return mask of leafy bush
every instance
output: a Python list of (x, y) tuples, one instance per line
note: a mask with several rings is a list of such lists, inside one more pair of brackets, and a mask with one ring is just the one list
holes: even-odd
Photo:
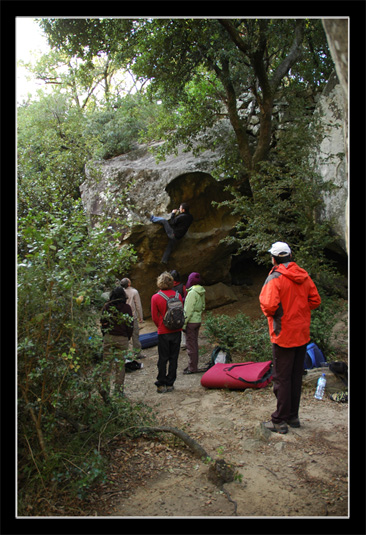
[[(272, 349), (269, 335), (267, 319), (264, 317), (256, 320), (252, 320), (244, 314), (240, 313), (233, 317), (225, 315), (215, 315), (211, 312), (208, 312), (204, 321), (205, 333), (210, 343), (216, 344), (226, 348), (233, 354), (233, 358), (235, 362), (258, 361), (264, 361), (272, 359)], [(338, 320), (338, 313), (343, 312), (346, 306), (345, 301), (325, 296), (320, 307), (312, 312), (310, 334), (311, 341), (316, 343), (322, 350), (328, 361), (334, 354), (333, 328)]]
[(209, 341), (228, 349), (232, 354), (234, 361), (238, 362), (255, 361), (264, 361), (272, 359), (272, 351), (268, 333), (268, 326), (266, 318), (261, 318), (257, 320), (251, 320), (247, 315), (240, 313), (233, 317), (225, 315), (215, 315), (211, 312), (208, 312), (204, 320), (205, 333)]
[(94, 158), (107, 159), (129, 152), (135, 147), (139, 140), (141, 135), (145, 132), (157, 112), (157, 105), (148, 102), (140, 92), (134, 95), (128, 95), (123, 98), (118, 97), (106, 106), (98, 110), (94, 110), (87, 116), (85, 132), (87, 136), (92, 136), (94, 140)]
[(339, 319), (339, 315), (347, 310), (347, 303), (341, 299), (327, 296), (322, 296), (322, 302), (319, 308), (312, 311), (311, 330), (310, 328), (311, 341), (316, 343), (320, 347), (328, 361), (333, 359), (335, 354), (334, 347), (334, 341), (333, 328)]
[(96, 484), (107, 482), (109, 473), (108, 452), (110, 443), (122, 435), (132, 437), (139, 435), (138, 428), (156, 424), (151, 408), (139, 403), (132, 404), (125, 398), (112, 398), (109, 405), (102, 404), (99, 395), (83, 396), (82, 392), (78, 400), (78, 409), (75, 415), (54, 410), (53, 416), (44, 428), (48, 447), (47, 459), (40, 455), (29, 430), (23, 423), (19, 433), (18, 457), (19, 461), (18, 484), (18, 511), (20, 515), (43, 515), (41, 496), (55, 502), (62, 497), (85, 499)]
[[(132, 248), (119, 246), (118, 233), (113, 233), (107, 221), (100, 221), (98, 228), (90, 228), (80, 200), (65, 209), (54, 204), (52, 213), (29, 209), (27, 215), (19, 219), (18, 299), (18, 385), (19, 471), (32, 475), (23, 484), (55, 484), (63, 478), (52, 479), (56, 469), (61, 473), (60, 465), (68, 465), (68, 474), (81, 475), (83, 483), (74, 483), (78, 493), (102, 475), (103, 463), (93, 453), (92, 443), (106, 425), (112, 408), (104, 406), (97, 387), (103, 376), (103, 363), (95, 362), (103, 344), (99, 328), (99, 319), (102, 302), (100, 296), (104, 289), (114, 283), (117, 274), (127, 271), (135, 258)], [(115, 418), (119, 423), (119, 433), (131, 425), (128, 412), (119, 409)], [(90, 429), (90, 434), (76, 440), (79, 429)], [(81, 469), (70, 469), (73, 464)], [(20, 488), (21, 495), (26, 489)], [(65, 476), (65, 485), (69, 479)]]

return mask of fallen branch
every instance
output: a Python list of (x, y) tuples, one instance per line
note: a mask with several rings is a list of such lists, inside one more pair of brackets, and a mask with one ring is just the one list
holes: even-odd
[(193, 452), (196, 456), (202, 459), (206, 459), (210, 457), (203, 447), (197, 442), (188, 435), (188, 434), (181, 430), (173, 427), (160, 426), (158, 427), (148, 427), (140, 428), (140, 433), (163, 432), (168, 432), (173, 434), (181, 439)]
[(157, 427), (146, 427), (138, 429), (142, 433), (165, 432), (172, 433), (183, 441), (197, 457), (204, 461), (211, 460), (208, 477), (216, 485), (224, 492), (230, 502), (234, 504), (234, 514), (237, 515), (237, 504), (231, 497), (228, 491), (224, 487), (225, 483), (231, 482), (235, 480), (235, 472), (232, 466), (222, 459), (214, 460), (199, 443), (183, 431), (174, 427), (161, 426)]

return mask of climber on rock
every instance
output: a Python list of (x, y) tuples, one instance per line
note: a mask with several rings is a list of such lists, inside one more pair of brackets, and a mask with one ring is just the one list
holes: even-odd
[(151, 222), (163, 225), (169, 240), (161, 261), (163, 264), (167, 264), (169, 257), (177, 242), (179, 240), (185, 235), (193, 221), (193, 217), (190, 213), (188, 203), (183, 202), (178, 209), (173, 210), (169, 219), (154, 216), (153, 213), (150, 217)]

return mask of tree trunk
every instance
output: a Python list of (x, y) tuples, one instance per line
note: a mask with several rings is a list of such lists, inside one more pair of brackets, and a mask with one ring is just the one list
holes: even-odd
[(260, 40), (257, 50), (251, 51), (248, 45), (230, 20), (219, 19), (219, 23), (225, 28), (236, 47), (249, 59), (262, 94), (262, 97), (254, 90), (255, 95), (260, 109), (260, 131), (256, 149), (253, 155), (251, 154), (246, 131), (241, 122), (237, 112), (235, 91), (231, 83), (226, 82), (225, 86), (228, 97), (228, 107), (229, 117), (237, 139), (240, 155), (248, 170), (254, 170), (258, 163), (266, 159), (270, 149), (272, 129), (272, 113), (274, 96), (281, 81), (288, 73), (292, 66), (297, 62), (301, 55), (301, 47), (303, 39), (304, 21), (300, 20), (296, 21), (294, 40), (288, 54), (276, 69), (271, 78), (268, 77), (264, 57), (267, 44), (266, 25), (264, 21), (259, 21)]
[(266, 159), (269, 152), (271, 142), (272, 130), (272, 119), (273, 99), (272, 97), (268, 97), (266, 102), (263, 104), (260, 116), (260, 128), (259, 137), (257, 145), (252, 161), (253, 168), (256, 168), (257, 164), (262, 161)]

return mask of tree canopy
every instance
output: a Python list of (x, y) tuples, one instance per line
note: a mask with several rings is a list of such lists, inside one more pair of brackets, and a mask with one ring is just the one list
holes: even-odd
[[(272, 113), (275, 100), (295, 91), (306, 90), (316, 93), (325, 84), (333, 67), (324, 32), (320, 20), (294, 19), (136, 19), (87, 19), (81, 20), (49, 19), (40, 23), (47, 33), (51, 44), (82, 58), (90, 58), (103, 52), (114, 54), (123, 62), (141, 79), (149, 81), (149, 94), (155, 98), (160, 98), (168, 109), (176, 109), (180, 105), (180, 114), (174, 132), (178, 133), (176, 143), (191, 140), (224, 114), (229, 118), (245, 175), (256, 168), (257, 164), (267, 158), (270, 150), (272, 129)], [(259, 135), (255, 145), (251, 144), (247, 132), (247, 125), (240, 111), (239, 96), (249, 91), (254, 95), (260, 121)], [(174, 147), (173, 132), (169, 129), (170, 147)], [(194, 115), (190, 111), (193, 105), (195, 109)]]

